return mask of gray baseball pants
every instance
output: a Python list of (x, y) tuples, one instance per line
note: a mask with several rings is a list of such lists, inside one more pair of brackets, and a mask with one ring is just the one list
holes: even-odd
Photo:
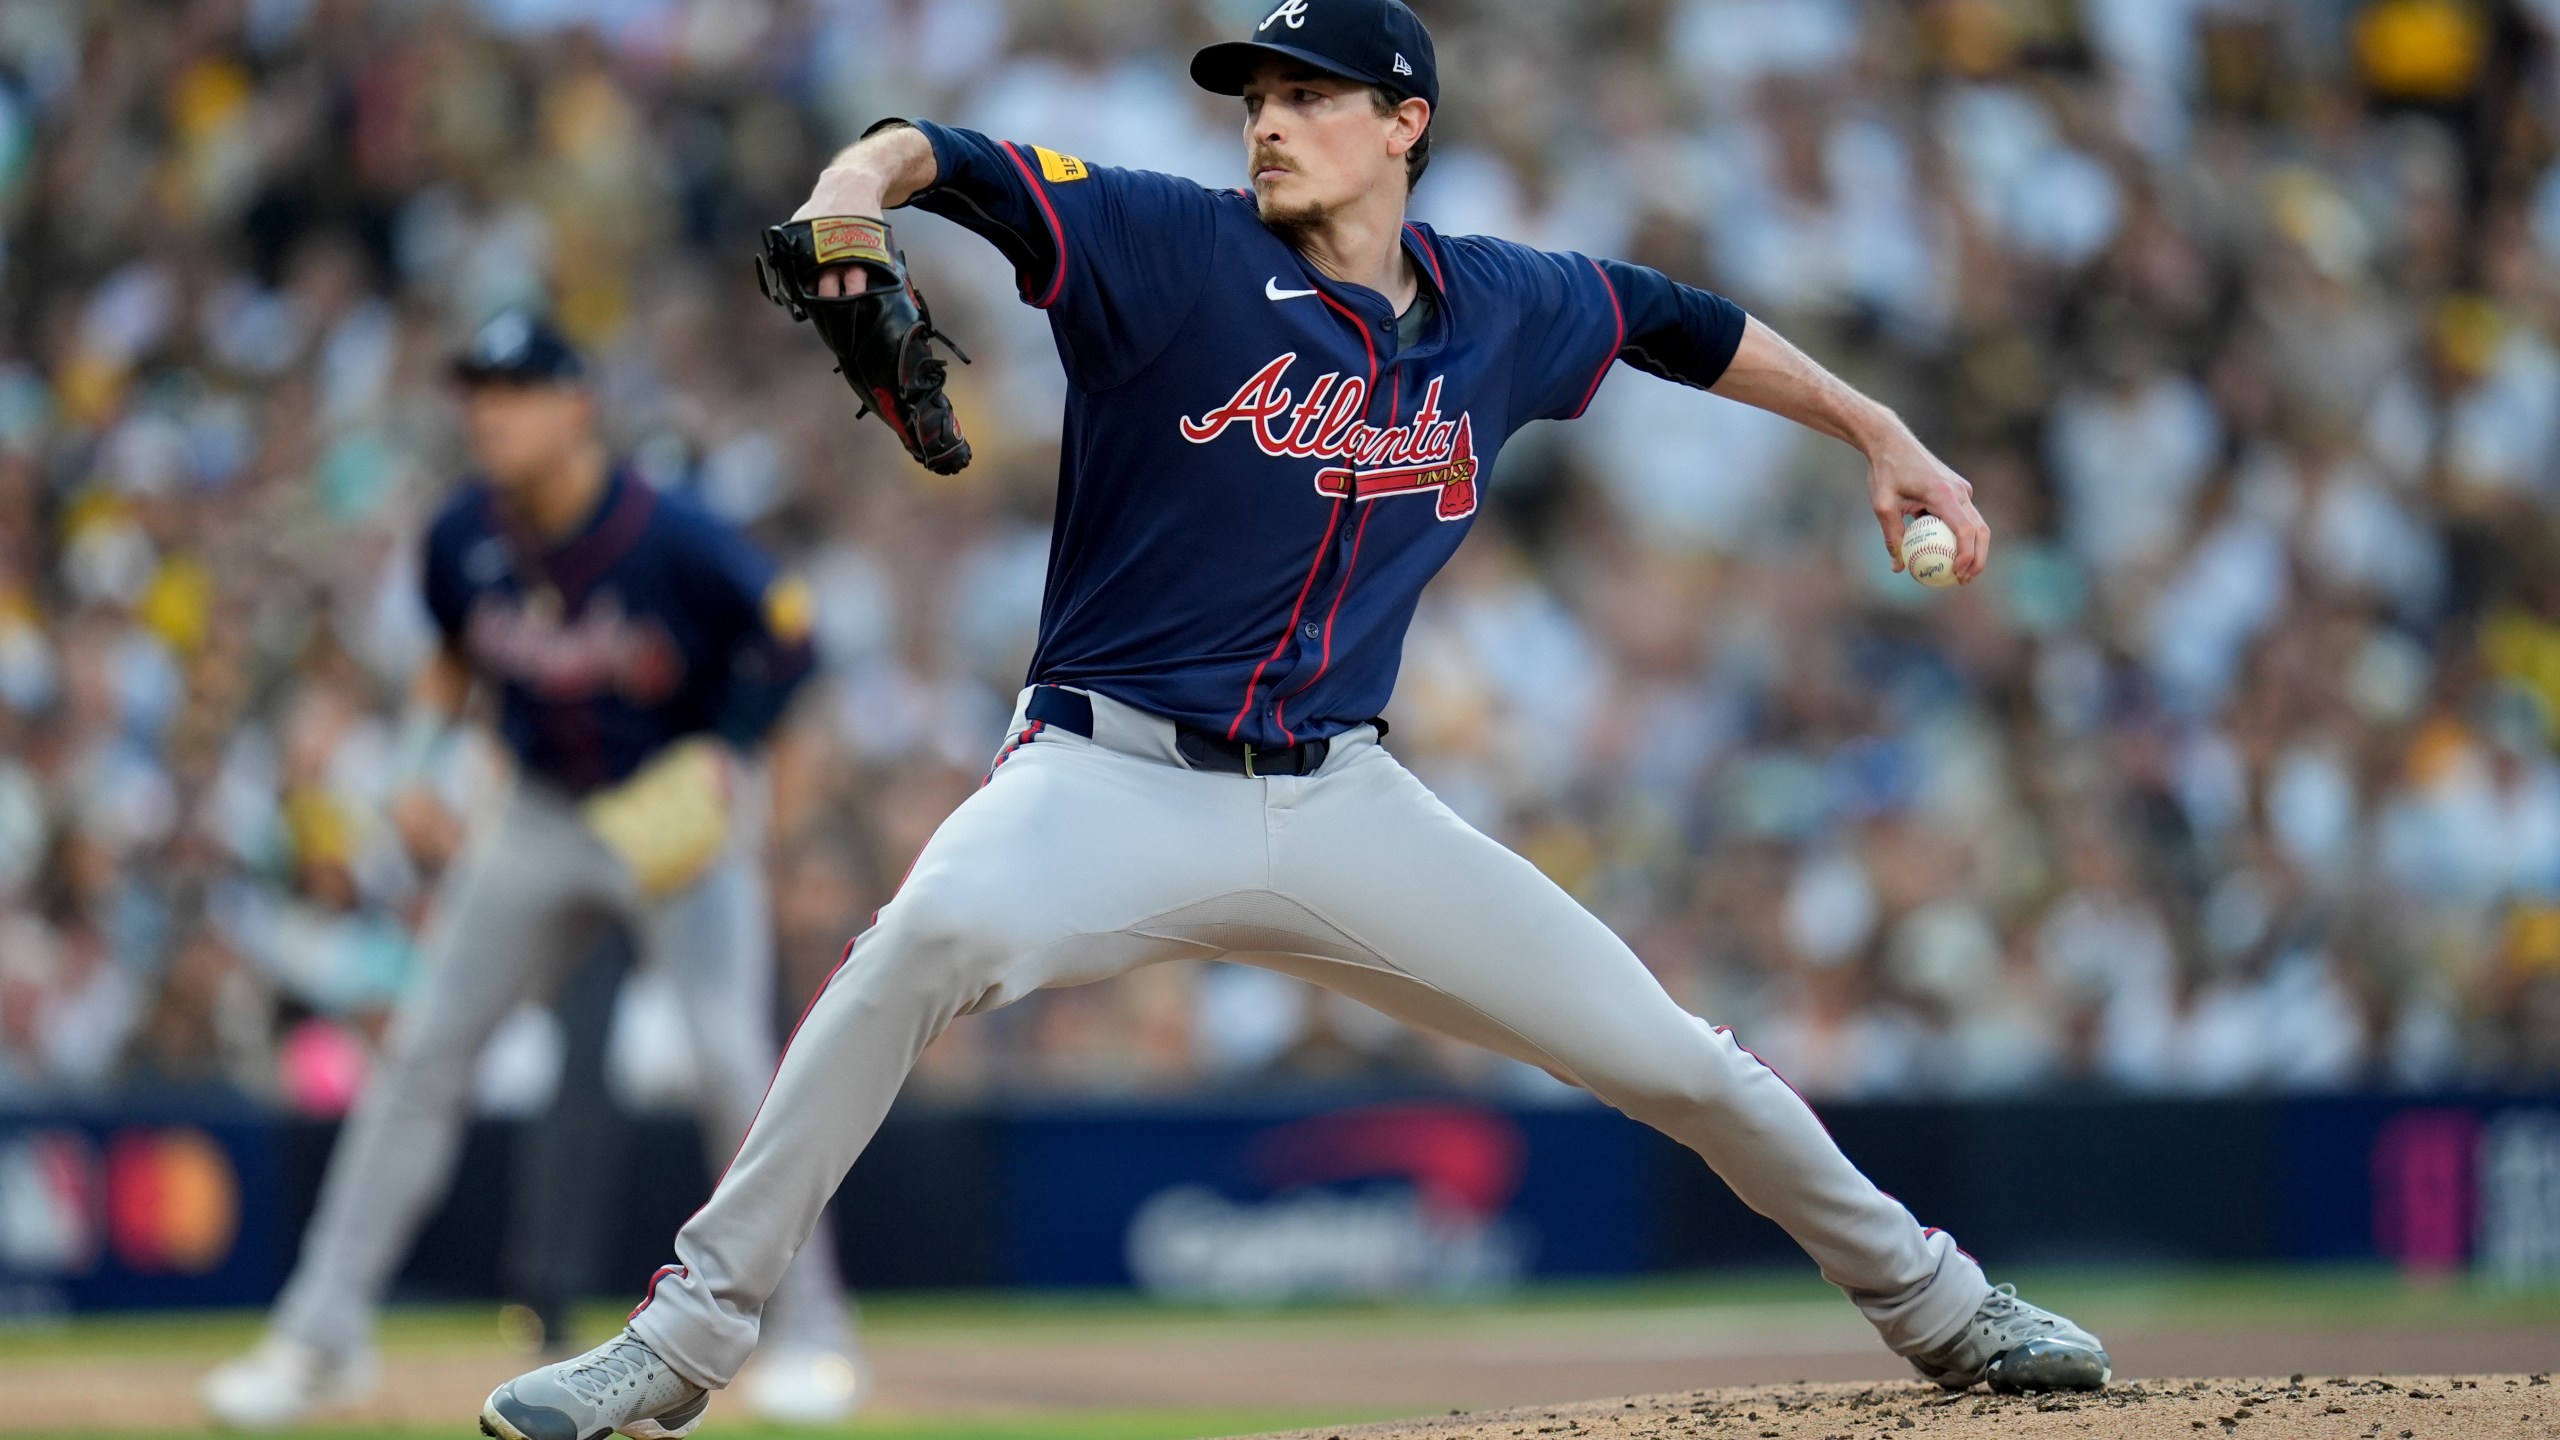
[[(773, 1071), (771, 918), (761, 863), (763, 795), (761, 774), (742, 765), (730, 847), (711, 869), (685, 889), (650, 902), (641, 896), (626, 864), (588, 829), (573, 799), (532, 779), (518, 780), (493, 822), (474, 837), (439, 896), (422, 955), (423, 973), (395, 1016), (389, 1043), (337, 1143), (297, 1265), (271, 1321), (276, 1332), (340, 1354), (369, 1343), (373, 1310), (454, 1168), (476, 1059), (498, 1023), (522, 1001), (549, 993), (613, 922), (631, 926), (643, 965), (667, 965), (690, 1018), (701, 1085), (700, 1126), (713, 1174), (727, 1163), (753, 1119)], [(778, 1337), (837, 1351), (849, 1345), (844, 1299), (829, 1237), (811, 1233), (815, 1211), (776, 1259), (771, 1281)]]
[(1315, 775), (1253, 778), (1188, 770), (1177, 755), (1171, 724), (1096, 695), (1094, 739), (1046, 729), (1003, 753), (988, 782), (942, 823), (897, 895), (856, 941), (789, 1044), (765, 1106), (713, 1197), (685, 1228), (631, 1326), (668, 1364), (700, 1385), (725, 1385), (754, 1348), (767, 1299), (924, 1048), (955, 1016), (994, 1009), (1039, 988), (1096, 982), (1157, 961), (1216, 958), (1278, 970), (1336, 990), (1400, 1019), (1537, 1065), (1693, 1148), (1751, 1207), (1785, 1227), (1901, 1353), (1922, 1352), (1956, 1335), (1988, 1292), (1981, 1270), (1943, 1231), (1927, 1230), (1851, 1165), (1806, 1103), (1728, 1034), (1680, 1008), (1623, 942), (1531, 864), (1463, 822), (1361, 728), (1339, 738)]

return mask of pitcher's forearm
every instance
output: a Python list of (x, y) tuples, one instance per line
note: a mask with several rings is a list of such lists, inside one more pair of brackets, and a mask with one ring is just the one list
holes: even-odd
[(1937, 515), (1953, 529), (1957, 542), (1955, 573), (1960, 582), (1979, 576), (1990, 554), (1990, 532), (1971, 499), (1971, 485), (1929, 451), (1896, 413), (1835, 376), (1755, 318), (1748, 322), (1731, 364), (1712, 387), (1713, 392), (1771, 412), (1856, 447), (1868, 460), (1870, 503), (1894, 569), (1902, 569), (1900, 546), (1907, 516), (1925, 513)]
[(1756, 318), (1748, 320), (1734, 358), (1712, 388), (1714, 393), (1760, 408), (1840, 440), (1873, 457), (1881, 446), (1908, 438), (1907, 426), (1892, 410), (1848, 385)]
[(930, 141), (915, 127), (901, 124), (875, 131), (841, 150), (820, 174), (808, 201), (793, 215), (797, 219), (828, 215), (881, 215), (887, 208), (896, 208), (935, 182), (938, 168)]

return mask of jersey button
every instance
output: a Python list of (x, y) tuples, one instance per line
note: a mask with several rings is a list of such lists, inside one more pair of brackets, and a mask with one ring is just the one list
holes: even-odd
[(1303, 637), (1311, 641), (1318, 639), (1320, 635), (1320, 627), (1314, 622), (1305, 622), (1300, 629)]

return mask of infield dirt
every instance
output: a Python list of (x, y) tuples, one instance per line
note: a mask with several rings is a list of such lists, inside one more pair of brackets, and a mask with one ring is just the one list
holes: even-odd
[(1720, 1440), (1936, 1440), (2159, 1437), (2254, 1440), (2549, 1440), (2560, 1435), (2560, 1388), (2539, 1374), (2466, 1377), (2293, 1377), (2269, 1380), (2137, 1380), (2090, 1395), (1997, 1396), (1978, 1391), (1951, 1395), (1919, 1383), (1736, 1387), (1293, 1432), (1264, 1440)]

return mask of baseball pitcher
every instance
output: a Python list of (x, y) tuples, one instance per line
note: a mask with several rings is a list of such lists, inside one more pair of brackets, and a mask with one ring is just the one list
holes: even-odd
[[(517, 762), (511, 793), (443, 879), (416, 989), (402, 1001), (385, 1055), (339, 1139), (302, 1253), (260, 1346), (205, 1378), (201, 1398), (218, 1422), (264, 1430), (367, 1396), (375, 1382), (371, 1313), (455, 1164), (474, 1062), (494, 1028), (523, 999), (549, 991), (617, 923), (637, 937), (642, 962), (668, 966), (692, 1023), (704, 1138), (716, 1169), (745, 1134), (772, 1074), (772, 934), (762, 871), (762, 773), (749, 757), (811, 665), (805, 595), (742, 535), (697, 507), (611, 465), (595, 432), (594, 405), (579, 355), (546, 324), (513, 311), (491, 320), (457, 364), (478, 477), (455, 490), (425, 537), (424, 591), (444, 645), (417, 677), (397, 748), (395, 818), (414, 847), (436, 852), (455, 825), (424, 786), (475, 682), (497, 691), (498, 731)], [(851, 1409), (860, 1380), (830, 1243), (803, 1231), (774, 1273), (776, 1330), (751, 1397), (773, 1418), (821, 1422)]]
[(1190, 72), (1209, 91), (1241, 96), (1248, 185), (1221, 191), (922, 121), (886, 121), (834, 160), (797, 218), (767, 241), (767, 288), (839, 350), (847, 377), (925, 464), (966, 463), (923, 312), (882, 214), (912, 203), (976, 231), (1012, 261), (1023, 300), (1047, 312), (1069, 383), (1057, 513), (1036, 655), (988, 781), (942, 824), (896, 897), (857, 939), (788, 1047), (764, 1112), (623, 1333), (597, 1351), (501, 1385), (481, 1419), (500, 1440), (683, 1435), (751, 1352), (769, 1295), (923, 1048), (957, 1016), (1162, 961), (1216, 959), (1267, 967), (1331, 987), (1401, 1019), (1538, 1065), (1682, 1142), (1801, 1244), (1900, 1355), (1947, 1388), (2087, 1389), (2110, 1378), (2097, 1338), (1989, 1283), (1975, 1260), (1861, 1175), (1794, 1091), (1724, 1030), (1679, 1008), (1622, 941), (1529, 863), (1465, 824), (1378, 744), (1416, 597), (1464, 538), (1497, 451), (1527, 421), (1578, 416), (1617, 361), (1767, 409), (1858, 446), (1870, 463), (1872, 505), (1890, 552), (1910, 516), (1936, 514), (1959, 536), (1958, 575), (1979, 575), (1990, 541), (1967, 487), (1889, 411), (1840, 382), (1730, 302), (1638, 266), (1434, 231), (1404, 218), (1439, 96), (1431, 38), (1400, 0), (1286, 0), (1243, 41), (1203, 49)]

